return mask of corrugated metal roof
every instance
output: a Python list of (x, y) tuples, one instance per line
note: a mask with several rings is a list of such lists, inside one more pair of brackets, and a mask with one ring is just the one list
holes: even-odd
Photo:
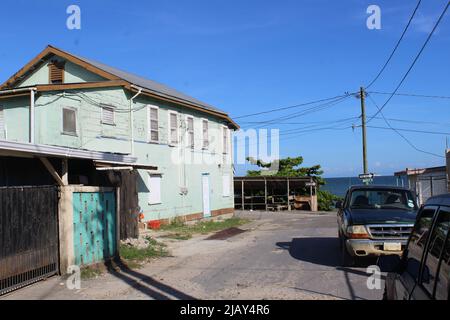
[(58, 49), (67, 53), (93, 66), (116, 76), (137, 86), (169, 97), (173, 97), (193, 103), (202, 107), (209, 110), (225, 114), (227, 113), (212, 106), (187, 95), (158, 82), (115, 68), (99, 62), (76, 55), (58, 48)]

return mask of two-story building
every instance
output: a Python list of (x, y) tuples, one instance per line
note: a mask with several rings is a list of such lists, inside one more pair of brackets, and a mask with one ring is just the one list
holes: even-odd
[[(233, 189), (232, 132), (239, 127), (225, 112), (161, 84), (64, 51), (50, 45), (0, 86), (0, 187), (57, 184), (60, 189), (86, 187), (120, 187), (120, 194), (116, 198), (116, 207), (121, 207), (121, 221), (117, 221), (121, 228), (128, 214), (133, 222), (139, 218), (143, 223), (155, 220), (166, 222), (175, 217), (191, 220), (232, 213), (234, 208)], [(59, 225), (60, 239), (62, 233), (61, 229), (69, 230), (68, 247), (76, 246), (79, 239), (70, 228), (72, 216), (76, 219), (76, 208), (72, 208), (72, 212), (58, 220), (67, 220), (65, 226)], [(78, 194), (73, 193), (66, 203), (74, 203)], [(78, 196), (87, 211), (87, 202)]]

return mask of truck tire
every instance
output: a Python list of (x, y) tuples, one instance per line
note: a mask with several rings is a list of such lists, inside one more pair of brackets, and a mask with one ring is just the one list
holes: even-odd
[(345, 238), (341, 236), (340, 247), (341, 245), (341, 258), (342, 266), (345, 267), (350, 267), (354, 266), (355, 262), (355, 261), (354, 257), (349, 254), (345, 244)]

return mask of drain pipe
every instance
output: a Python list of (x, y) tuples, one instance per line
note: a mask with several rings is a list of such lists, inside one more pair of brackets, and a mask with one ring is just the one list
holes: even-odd
[(131, 137), (130, 141), (131, 145), (131, 155), (134, 156), (134, 119), (132, 107), (133, 103), (133, 100), (141, 94), (142, 90), (142, 88), (132, 85), (131, 86), (131, 87), (137, 89), (138, 91), (130, 100), (130, 104), (129, 108), (130, 114), (130, 133)]
[(34, 144), (35, 142), (35, 91), (37, 91), (37, 88), (33, 87), (31, 88), (20, 88), (16, 89), (2, 90), (0, 91), (0, 95), (5, 94), (11, 94), (25, 92), (29, 91), (30, 93), (30, 99), (29, 120), (29, 143)]

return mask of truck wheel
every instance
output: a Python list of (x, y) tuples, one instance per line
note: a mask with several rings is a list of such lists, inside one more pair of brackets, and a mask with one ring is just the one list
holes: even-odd
[(382, 300), (388, 300), (387, 295), (387, 289), (385, 285), (383, 293)]
[(342, 236), (340, 241), (341, 245), (341, 258), (342, 266), (345, 267), (350, 267), (354, 265), (355, 264), (355, 260), (354, 257), (349, 254), (346, 247), (345, 242), (345, 240)]

